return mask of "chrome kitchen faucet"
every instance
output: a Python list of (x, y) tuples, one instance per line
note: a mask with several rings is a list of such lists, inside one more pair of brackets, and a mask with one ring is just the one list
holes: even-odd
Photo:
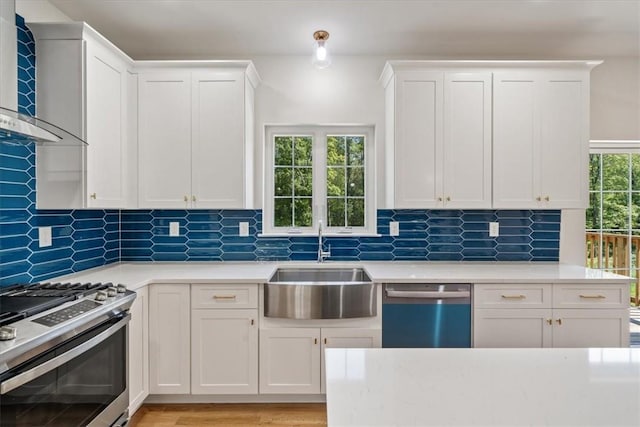
[(318, 256), (317, 260), (318, 264), (323, 262), (325, 258), (327, 258), (331, 256), (331, 250), (329, 245), (329, 251), (323, 251), (323, 243), (322, 224), (322, 220), (318, 220)]

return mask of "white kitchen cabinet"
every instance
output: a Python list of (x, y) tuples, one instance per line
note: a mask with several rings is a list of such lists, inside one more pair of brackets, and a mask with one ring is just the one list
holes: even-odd
[(587, 208), (588, 204), (589, 74), (590, 68), (583, 65), (579, 70), (508, 70), (494, 73), (493, 118), (493, 207), (503, 209), (525, 209)]
[(385, 86), (386, 132), (387, 201), (388, 207), (401, 208), (487, 208), (491, 206), (491, 72), (473, 71), (465, 72), (452, 68), (432, 67), (424, 62), (400, 62), (388, 62), (381, 78)]
[(333, 328), (275, 328), (260, 330), (260, 393), (277, 393), (288, 394), (292, 393), (309, 394), (325, 393), (324, 380), (324, 348), (369, 348), (381, 346), (381, 331), (377, 329)]
[(474, 286), (474, 347), (628, 347), (629, 341), (628, 285), (607, 284), (524, 284), (520, 285), (498, 284), (479, 284)]
[(149, 393), (149, 378), (148, 373), (149, 347), (148, 286), (136, 290), (136, 298), (130, 309), (131, 319), (129, 326), (129, 415), (133, 415), (142, 404)]
[(190, 286), (183, 284), (151, 284), (149, 294), (149, 394), (190, 394), (190, 345), (191, 341), (190, 326)]
[(136, 206), (136, 158), (130, 154), (136, 152), (136, 138), (129, 128), (135, 125), (135, 106), (130, 93), (135, 91), (135, 77), (132, 73), (133, 61), (125, 54), (85, 23), (35, 23), (29, 25), (35, 35), (38, 61), (37, 72), (37, 112), (39, 117), (49, 121), (80, 137), (88, 143), (88, 147), (37, 146), (37, 208), (131, 208)]
[(143, 208), (247, 208), (252, 205), (253, 195), (254, 89), (260, 80), (251, 62), (210, 61), (201, 63), (185, 62), (144, 62), (139, 62), (139, 96), (138, 103), (139, 117), (140, 175), (139, 206)]
[(258, 334), (257, 285), (199, 285), (192, 285), (191, 370), (191, 394), (258, 394)]

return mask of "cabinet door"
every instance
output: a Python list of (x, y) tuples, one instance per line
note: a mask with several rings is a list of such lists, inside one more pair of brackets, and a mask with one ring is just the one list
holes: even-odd
[(137, 296), (130, 310), (131, 318), (129, 328), (129, 414), (133, 415), (141, 405), (149, 393), (148, 363), (149, 357), (148, 345), (149, 341), (148, 329), (149, 325), (148, 320), (148, 288), (144, 287), (135, 291)]
[(124, 159), (127, 151), (127, 108), (127, 65), (118, 57), (96, 42), (91, 40), (86, 42), (86, 136), (88, 144), (87, 151), (87, 206), (93, 208), (111, 208), (126, 207)]
[(365, 329), (343, 328), (323, 328), (321, 331), (322, 338), (321, 357), (321, 393), (326, 393), (325, 349), (330, 348), (381, 348), (381, 329)]
[(193, 207), (202, 208), (244, 208), (245, 174), (245, 136), (244, 73), (240, 70), (235, 71), (212, 71), (193, 74), (192, 87), (193, 98), (192, 137), (192, 195)]
[(539, 186), (539, 171), (540, 115), (539, 106), (540, 80), (538, 74), (514, 71), (512, 72), (494, 72), (493, 89), (493, 207), (510, 209), (537, 208), (542, 207), (536, 199), (542, 195)]
[(553, 327), (550, 323), (552, 318), (550, 309), (475, 309), (474, 314), (474, 347), (481, 348), (530, 348), (549, 347), (552, 342), (552, 331)]
[(192, 310), (192, 325), (191, 390), (192, 394), (258, 394), (258, 341), (257, 310), (205, 310)]
[(589, 93), (588, 72), (554, 72), (544, 74), (542, 85), (541, 104), (540, 185), (544, 208), (588, 208), (588, 141)]
[(172, 73), (147, 73), (139, 75), (138, 129), (139, 135), (139, 208), (185, 208), (190, 206), (191, 194), (191, 87), (190, 72), (174, 72)]
[(395, 208), (427, 208), (442, 207), (442, 148), (443, 140), (442, 136), (443, 96), (443, 73), (419, 71), (400, 71), (396, 77), (396, 106), (395, 115), (394, 178)]
[(149, 305), (149, 390), (151, 394), (185, 394), (190, 392), (190, 286), (183, 284), (155, 284), (150, 286)]
[(492, 73), (446, 73), (444, 81), (444, 126), (443, 135), (444, 207), (449, 208), (491, 208), (491, 74)]
[(284, 328), (280, 329), (261, 329), (260, 334), (260, 394), (279, 393), (285, 393), (316, 394), (320, 393), (320, 330), (316, 328)]
[(628, 309), (611, 310), (607, 309), (565, 309), (553, 311), (554, 324), (553, 331), (553, 346), (566, 348), (579, 347), (629, 347), (629, 316)]

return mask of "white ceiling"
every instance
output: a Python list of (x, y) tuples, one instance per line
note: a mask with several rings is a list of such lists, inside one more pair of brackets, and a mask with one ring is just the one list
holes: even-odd
[(314, 0), (49, 0), (70, 18), (87, 22), (135, 59), (237, 58), (264, 55), (297, 55), (310, 53), (314, 30), (324, 29), (330, 32), (330, 48), (334, 55), (364, 55), (490, 58), (596, 58), (612, 56), (640, 56), (640, 0)]

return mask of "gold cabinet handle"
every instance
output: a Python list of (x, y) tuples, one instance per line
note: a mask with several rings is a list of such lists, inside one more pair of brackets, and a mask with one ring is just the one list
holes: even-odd
[(250, 323), (253, 327), (254, 323), (254, 319), (250, 319)]
[(218, 300), (235, 300), (237, 296), (235, 295), (215, 295), (214, 294), (213, 299)]
[(195, 202), (196, 202), (196, 196), (194, 195), (192, 195), (192, 201)]
[(537, 198), (536, 196), (536, 201), (540, 202), (542, 199), (542, 197), (538, 196)]
[(546, 321), (548, 325), (552, 325), (553, 322), (551, 318), (547, 318), (549, 319), (546, 319)]
[(90, 198), (95, 200), (97, 198), (97, 194), (95, 192), (90, 194)]
[(506, 299), (516, 299), (520, 300), (522, 299), (526, 299), (526, 296), (521, 294), (519, 295), (501, 295), (501, 298)]
[(448, 195), (446, 198), (447, 203), (448, 202), (452, 201), (451, 200), (451, 199)]
[(187, 195), (185, 195), (183, 199), (185, 201), (183, 202), (188, 202), (189, 200)]
[(549, 202), (550, 201), (550, 197), (549, 196), (545, 196), (545, 201)]
[(438, 200), (440, 202), (444, 201), (443, 200), (443, 198), (442, 197), (438, 197), (437, 201)]
[(556, 319), (556, 322), (558, 325), (562, 325), (562, 319)]
[(318, 344), (318, 339), (316, 338), (314, 338), (314, 344)]
[(606, 297), (607, 296), (601, 295), (585, 295), (581, 294), (578, 296), (582, 299), (605, 299)]
[(324, 343), (326, 346), (327, 342), (327, 338), (324, 338)]

